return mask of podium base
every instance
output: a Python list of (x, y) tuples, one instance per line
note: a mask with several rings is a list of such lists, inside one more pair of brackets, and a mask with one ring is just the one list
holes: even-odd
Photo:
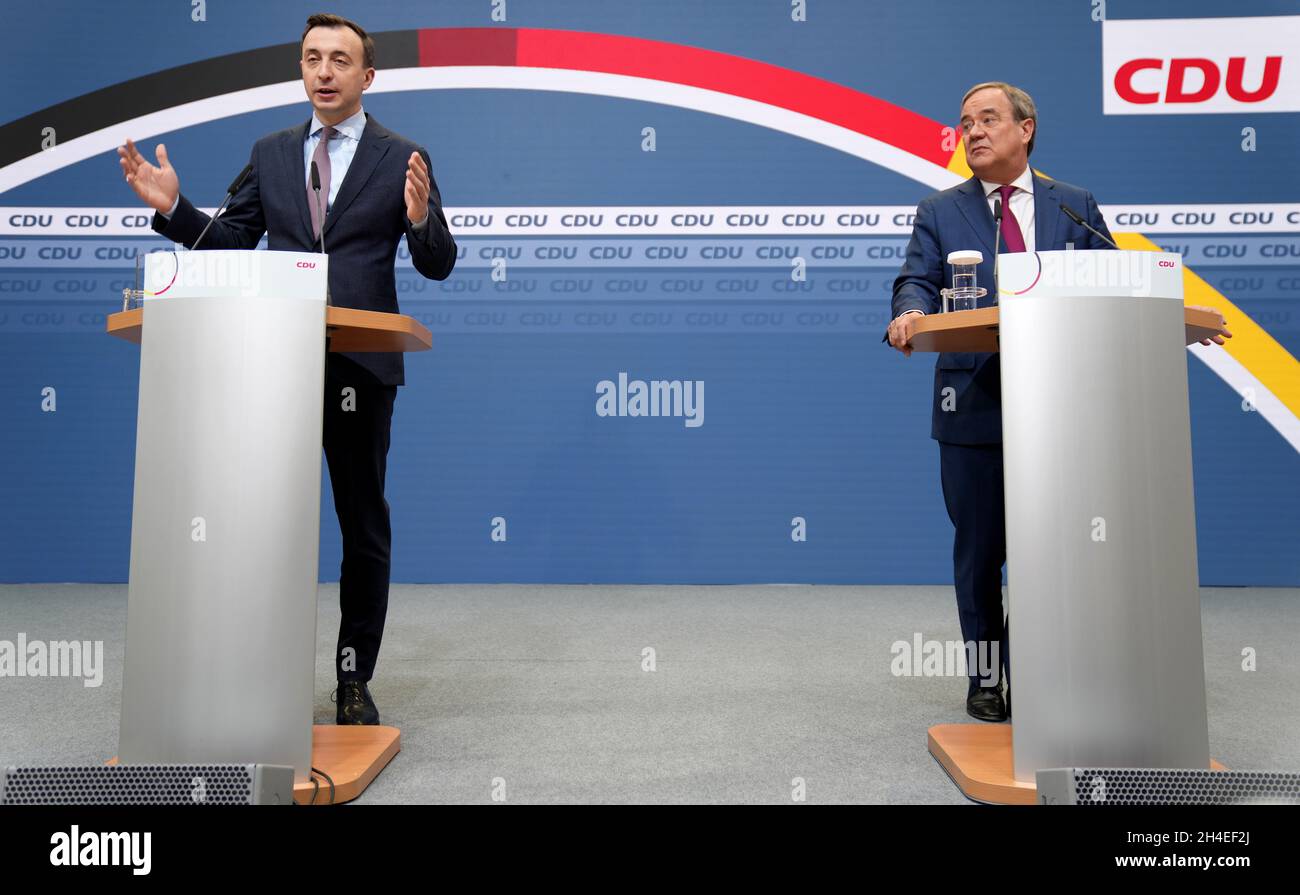
[[(329, 785), (323, 778), (319, 778), (319, 790), (311, 781), (295, 784), (293, 796), (294, 804), (305, 805), (341, 804), (357, 798), (401, 749), (399, 728), (378, 725), (313, 725), (312, 767), (328, 773), (334, 784), (333, 802)], [(107, 760), (106, 765), (118, 765), (117, 756)]]
[(1036, 784), (1015, 781), (1012, 751), (1012, 726), (1008, 724), (981, 723), (977, 724), (943, 724), (930, 727), (927, 734), (929, 751), (967, 798), (978, 802), (996, 804), (1031, 805), (1037, 802)]
[[(1038, 803), (1035, 783), (1020, 782), (1015, 779), (1012, 746), (1012, 724), (982, 724), (941, 724), (929, 728), (927, 736), (929, 751), (966, 797), (974, 801), (991, 804), (1030, 805)], [(1219, 762), (1211, 760), (1211, 770), (1227, 770)]]
[[(313, 729), (312, 766), (330, 776), (334, 784), (333, 805), (347, 802), (359, 797), (401, 748), (399, 728), (379, 725), (315, 725)], [(300, 805), (330, 805), (330, 789), (328, 783), (317, 775), (319, 789), (310, 781), (294, 784), (294, 802)]]

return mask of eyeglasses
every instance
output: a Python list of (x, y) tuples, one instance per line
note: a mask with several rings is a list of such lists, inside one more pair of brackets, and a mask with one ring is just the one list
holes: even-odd
[[(1001, 117), (993, 113), (987, 113), (978, 119), (980, 126), (985, 130), (990, 130), (995, 128), (1002, 123)], [(974, 126), (974, 120), (963, 120), (960, 125), (963, 134), (968, 134)]]

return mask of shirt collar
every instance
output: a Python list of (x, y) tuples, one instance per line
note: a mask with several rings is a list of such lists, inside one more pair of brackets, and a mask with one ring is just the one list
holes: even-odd
[[(335, 130), (339, 133), (354, 140), (359, 141), (366, 125), (366, 116), (363, 108), (356, 113), (335, 126)], [(308, 137), (317, 136), (324, 126), (314, 112), (308, 132)]]
[[(1018, 188), (1032, 195), (1034, 191), (1033, 186), (1033, 173), (1031, 168), (1027, 166), (1020, 176), (1019, 176), (1009, 184)], [(991, 196), (1002, 185), (995, 182), (986, 181), (981, 179), (980, 182), (983, 188), (986, 198)]]

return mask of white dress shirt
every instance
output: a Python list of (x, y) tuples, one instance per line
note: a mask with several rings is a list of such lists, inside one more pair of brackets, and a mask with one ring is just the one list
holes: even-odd
[[(333, 205), (348, 169), (354, 157), (366, 124), (364, 109), (359, 109), (357, 113), (334, 126), (336, 131), (327, 148), (331, 170), (329, 194), (326, 200), (326, 210)], [(321, 137), (323, 124), (314, 113), (304, 145), (304, 166), (306, 174), (305, 186), (310, 188), (310, 172), (311, 162)]]

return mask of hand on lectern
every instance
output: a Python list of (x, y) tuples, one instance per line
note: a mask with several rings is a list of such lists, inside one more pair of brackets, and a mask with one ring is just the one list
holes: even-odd
[(142, 201), (162, 214), (169, 211), (179, 195), (179, 177), (168, 161), (165, 145), (159, 143), (156, 148), (157, 166), (150, 164), (139, 152), (129, 138), (123, 146), (118, 147), (119, 160), (126, 180)]
[(908, 344), (913, 334), (915, 323), (923, 315), (916, 311), (906, 311), (890, 322), (888, 329), (888, 336), (890, 345), (899, 350), (906, 356), (910, 356), (914, 349)]
[(1226, 322), (1221, 313), (1215, 308), (1207, 306), (1187, 306), (1190, 308), (1216, 314), (1218, 316), (1219, 334), (1209, 338), (1200, 340), (1200, 344), (1208, 346), (1212, 343), (1220, 345), (1224, 345), (1224, 337), (1228, 338), (1232, 338), (1232, 334), (1226, 327)]

